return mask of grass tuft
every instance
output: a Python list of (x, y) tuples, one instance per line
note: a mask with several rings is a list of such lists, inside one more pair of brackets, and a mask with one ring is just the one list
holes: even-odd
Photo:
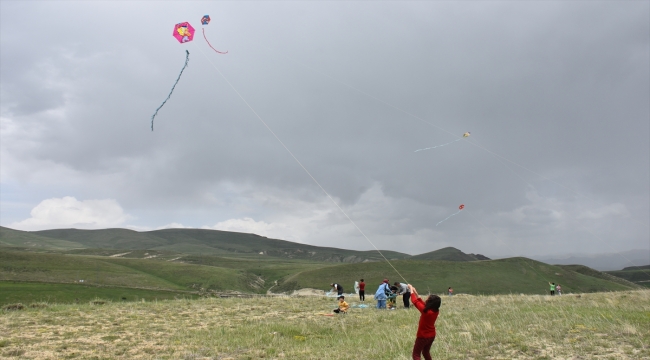
[(8, 311), (22, 310), (26, 307), (21, 303), (17, 303), (13, 304), (9, 304), (3, 307), (3, 310)]

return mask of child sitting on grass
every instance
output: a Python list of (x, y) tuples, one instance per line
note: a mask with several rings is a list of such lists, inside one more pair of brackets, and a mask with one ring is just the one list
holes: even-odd
[(334, 313), (347, 313), (348, 308), (349, 310), (349, 306), (345, 301), (345, 299), (343, 295), (341, 295), (338, 297), (339, 305), (338, 303), (338, 308), (333, 310)]
[(439, 308), (441, 304), (441, 298), (436, 295), (430, 295), (425, 302), (420, 298), (415, 288), (410, 285), (408, 285), (411, 295), (411, 299), (413, 304), (421, 313), (415, 342), (412, 353), (412, 358), (415, 360), (420, 360), (422, 354), (426, 360), (432, 360), (430, 349), (435, 339), (436, 333), (435, 323), (439, 314)]

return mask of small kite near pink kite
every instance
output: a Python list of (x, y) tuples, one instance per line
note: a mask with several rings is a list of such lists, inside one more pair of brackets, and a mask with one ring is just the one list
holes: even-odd
[[(223, 52), (216, 49), (211, 45), (207, 38), (205, 34), (205, 28), (202, 28), (202, 31), (204, 39), (211, 49), (220, 54), (226, 54), (229, 52), (227, 51)], [(205, 26), (209, 24), (210, 20), (211, 20), (209, 15), (204, 15), (201, 20), (202, 25)]]

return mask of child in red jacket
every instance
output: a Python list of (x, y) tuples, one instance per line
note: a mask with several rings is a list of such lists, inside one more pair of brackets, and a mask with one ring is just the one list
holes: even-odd
[(435, 339), (436, 333), (435, 323), (439, 314), (439, 308), (441, 304), (441, 298), (436, 295), (430, 295), (425, 302), (420, 298), (415, 288), (408, 284), (408, 287), (411, 293), (411, 299), (413, 304), (421, 313), (415, 343), (413, 348), (412, 357), (415, 360), (421, 360), (421, 353), (426, 360), (432, 360), (430, 349)]

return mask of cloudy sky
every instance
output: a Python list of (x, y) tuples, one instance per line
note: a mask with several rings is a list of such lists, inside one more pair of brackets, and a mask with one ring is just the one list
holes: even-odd
[[(609, 252), (650, 248), (650, 7), (648, 1), (502, 2), (159, 2), (1, 1), (0, 6), (1, 67), (0, 190), (1, 225), (22, 230), (123, 227), (142, 231), (175, 226), (248, 232), (310, 244), (372, 250), (359, 228), (377, 247), (415, 254), (449, 246), (490, 256)], [(181, 45), (172, 35), (174, 24), (188, 20), (197, 30), (195, 41)], [(190, 60), (171, 98), (155, 117), (155, 132), (150, 131), (150, 117), (168, 94), (183, 65), (187, 49)], [(213, 19), (204, 31), (211, 44), (228, 55), (213, 53), (201, 34), (200, 17), (206, 13)], [(466, 209), (439, 224), (462, 204)]]

